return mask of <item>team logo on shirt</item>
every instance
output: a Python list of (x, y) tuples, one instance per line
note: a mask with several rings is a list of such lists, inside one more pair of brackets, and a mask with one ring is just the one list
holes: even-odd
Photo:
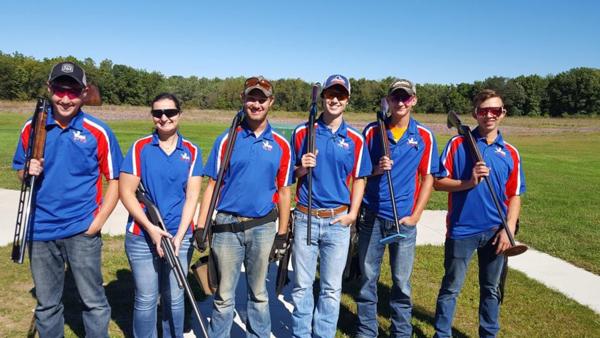
[(266, 140), (262, 142), (262, 148), (267, 151), (272, 151), (273, 146), (267, 141), (269, 140)]
[(506, 156), (505, 150), (504, 152), (501, 147), (496, 147), (495, 153), (496, 153), (504, 157)]
[(350, 146), (349, 143), (347, 143), (344, 139), (340, 139), (338, 143), (338, 146), (342, 148), (348, 150)]
[(189, 162), (191, 159), (189, 155), (188, 154), (188, 153), (183, 152), (181, 155), (181, 160), (185, 162)]
[(416, 147), (418, 144), (418, 142), (414, 137), (410, 137), (407, 142), (408, 145), (412, 147)]
[(87, 140), (86, 136), (79, 131), (77, 130), (78, 131), (73, 131), (73, 140), (77, 142), (86, 143), (87, 141)]

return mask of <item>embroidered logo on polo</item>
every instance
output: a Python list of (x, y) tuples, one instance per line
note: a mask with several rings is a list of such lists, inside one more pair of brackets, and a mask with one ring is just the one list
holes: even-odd
[(181, 154), (181, 160), (187, 162), (189, 162), (191, 159), (189, 155), (187, 155), (189, 154), (184, 152), (182, 153)]
[(347, 150), (350, 147), (349, 143), (347, 143), (344, 139), (340, 139), (337, 145), (342, 148)]
[(73, 141), (84, 143), (88, 142), (86, 136), (79, 131), (77, 130), (78, 131), (73, 131)]
[(268, 141), (269, 140), (266, 140), (262, 142), (262, 148), (267, 151), (272, 151), (273, 147)]
[(496, 153), (504, 157), (506, 156), (505, 150), (504, 152), (501, 147), (496, 147), (495, 153)]
[(414, 137), (410, 137), (407, 142), (408, 145), (412, 147), (416, 147), (418, 144), (418, 142)]

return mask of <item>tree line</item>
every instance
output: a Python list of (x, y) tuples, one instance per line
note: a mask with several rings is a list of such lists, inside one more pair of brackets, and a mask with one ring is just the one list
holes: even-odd
[[(30, 100), (44, 94), (47, 77), (52, 65), (65, 60), (79, 63), (85, 70), (90, 81), (99, 87), (103, 101), (110, 104), (148, 105), (156, 94), (164, 91), (175, 93), (182, 101), (184, 106), (205, 109), (238, 109), (240, 104), (239, 95), (244, 82), (244, 77), (212, 78), (199, 77), (165, 76), (158, 72), (150, 72), (125, 65), (115, 64), (110, 60), (103, 60), (98, 64), (90, 58), (79, 60), (73, 57), (44, 58), (40, 60), (17, 53), (7, 54), (0, 51), (0, 99), (15, 100)], [(472, 83), (448, 84), (417, 84), (418, 103), (414, 110), (421, 113), (446, 113), (450, 111), (466, 112), (471, 110), (471, 100), (478, 91), (485, 88), (494, 89), (503, 95), (508, 114), (514, 116), (569, 116), (576, 115), (595, 116), (600, 113), (600, 68), (572, 68), (556, 75), (524, 75), (513, 78), (495, 76)], [(311, 83), (298, 79), (278, 79), (272, 81), (276, 98), (274, 109), (289, 111), (305, 111), (309, 107)], [(351, 79), (352, 95), (348, 110), (359, 112), (372, 112), (377, 109), (380, 98), (386, 94), (387, 88), (394, 78), (388, 77), (381, 80)]]

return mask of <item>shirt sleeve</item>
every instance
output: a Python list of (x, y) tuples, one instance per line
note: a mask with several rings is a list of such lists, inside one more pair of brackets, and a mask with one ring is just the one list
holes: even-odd
[(31, 131), (31, 119), (25, 123), (25, 124), (21, 130), (13, 158), (12, 165), (13, 170), (21, 170), (24, 168), (26, 160), (28, 143), (29, 143), (29, 139)]
[(202, 152), (200, 147), (194, 144), (195, 149), (195, 153), (193, 157), (193, 161), (191, 165), (190, 172), (190, 176), (202, 176), (203, 167), (202, 162)]
[(226, 146), (227, 137), (227, 133), (216, 138), (208, 158), (206, 164), (203, 169), (202, 175), (216, 180), (218, 175), (219, 168), (221, 163), (221, 159), (224, 153)]
[(120, 171), (125, 173), (132, 174), (136, 175), (137, 176), (134, 170), (135, 165), (133, 156), (135, 144), (137, 143), (134, 143), (129, 149), (127, 152), (125, 157), (120, 167)]
[(511, 157), (513, 161), (513, 166), (512, 170), (509, 175), (506, 185), (506, 194), (509, 199), (514, 196), (518, 196), (524, 193), (526, 189), (524, 172), (523, 172), (520, 155), (516, 148), (510, 146), (509, 150)]
[(100, 159), (100, 162), (110, 162), (110, 165), (107, 166), (101, 165), (102, 168), (108, 167), (106, 171), (104, 171), (105, 178), (108, 180), (113, 179), (118, 179), (120, 171), (120, 166), (123, 161), (123, 156), (117, 139), (115, 135), (112, 130), (107, 128), (108, 143), (109, 152), (105, 156)]
[(437, 149), (437, 143), (434, 135), (431, 131), (427, 131), (421, 134), (423, 139), (425, 147), (424, 152), (419, 165), (419, 175), (424, 176), (430, 174), (435, 176), (439, 172), (440, 160)]
[(361, 137), (355, 146), (355, 159), (354, 166), (355, 164), (354, 173), (353, 177), (358, 178), (365, 177), (371, 175), (372, 171), (372, 167), (371, 160), (364, 138)]

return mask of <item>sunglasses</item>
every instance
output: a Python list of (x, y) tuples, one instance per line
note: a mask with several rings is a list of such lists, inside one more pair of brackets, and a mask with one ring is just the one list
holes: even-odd
[(253, 95), (251, 94), (252, 95), (248, 95), (245, 97), (245, 101), (250, 102), (257, 102), (260, 104), (264, 104), (269, 98), (262, 96)]
[(72, 100), (77, 98), (80, 97), (84, 89), (75, 87), (56, 85), (52, 85), (51, 88), (53, 95), (55, 95), (62, 99), (62, 98), (66, 96), (70, 99)]
[(333, 90), (326, 90), (323, 94), (323, 96), (327, 99), (331, 99), (329, 100), (336, 98), (341, 101), (343, 100), (347, 100), (349, 97), (348, 93), (343, 91)]
[(257, 85), (270, 92), (272, 91), (272, 84), (267, 80), (261, 77), (251, 77), (246, 80), (244, 84), (245, 88), (253, 87)]
[(170, 118), (180, 113), (179, 109), (171, 108), (169, 109), (152, 109), (151, 111), (151, 115), (156, 118), (161, 118), (163, 114), (168, 118)]
[(401, 102), (405, 105), (409, 105), (413, 102), (415, 97), (403, 90), (398, 90), (393, 92), (390, 96), (393, 101), (397, 102)]
[(504, 107), (481, 107), (477, 108), (476, 113), (478, 117), (484, 117), (491, 113), (494, 117), (498, 117), (504, 113), (505, 111)]

